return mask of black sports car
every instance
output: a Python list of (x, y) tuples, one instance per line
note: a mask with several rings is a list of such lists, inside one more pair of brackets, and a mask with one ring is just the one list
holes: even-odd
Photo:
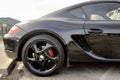
[(31, 72), (37, 75), (42, 76), (47, 76), (60, 71), (64, 64), (68, 65), (72, 62), (103, 62), (116, 61), (120, 61), (120, 8), (120, 2), (118, 1), (94, 1), (90, 2), (87, 2), (80, 4), (75, 5), (52, 13), (44, 16), (38, 19), (24, 22), (14, 25), (10, 31), (4, 37), (4, 41), (5, 49), (6, 53), (10, 58), (15, 59), (18, 61), (23, 61), (24, 64), (27, 69)]

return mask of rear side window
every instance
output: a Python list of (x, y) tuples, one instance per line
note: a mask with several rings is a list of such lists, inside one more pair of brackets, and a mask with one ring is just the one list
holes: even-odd
[(95, 4), (84, 6), (82, 8), (85, 12), (87, 16), (90, 20), (120, 20), (120, 4), (118, 3), (97, 3), (99, 4)]
[(86, 19), (85, 15), (81, 8), (75, 8), (77, 9), (70, 10), (69, 13), (74, 16), (82, 19)]

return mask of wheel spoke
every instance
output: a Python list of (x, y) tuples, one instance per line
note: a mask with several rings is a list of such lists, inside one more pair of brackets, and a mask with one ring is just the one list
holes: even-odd
[(31, 61), (35, 61), (35, 58), (31, 58), (27, 57), (28, 60)]
[(35, 51), (35, 53), (39, 53), (40, 52), (37, 47), (37, 44), (34, 44), (33, 47)]
[(57, 63), (58, 59), (58, 57), (53, 57), (55, 58), (50, 57), (51, 60), (55, 63)]
[(53, 46), (47, 43), (45, 47), (41, 50), (38, 50), (37, 45), (35, 44), (34, 43), (33, 47), (35, 51), (35, 53), (41, 53), (52, 47)]
[(50, 57), (47, 53), (46, 51), (45, 54), (46, 57), (54, 62), (58, 61), (58, 57), (57, 56), (55, 57)]
[(52, 47), (53, 46), (47, 43), (45, 47), (40, 51), (43, 52)]

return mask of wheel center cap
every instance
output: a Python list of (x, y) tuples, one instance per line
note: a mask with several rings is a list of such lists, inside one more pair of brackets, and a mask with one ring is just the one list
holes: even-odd
[(40, 55), (40, 59), (44, 59), (44, 56), (42, 55)]

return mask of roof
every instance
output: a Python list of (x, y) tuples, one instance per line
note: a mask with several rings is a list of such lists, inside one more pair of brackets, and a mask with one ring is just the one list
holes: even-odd
[(114, 0), (116, 1), (108, 0), (110, 1), (106, 0), (102, 1), (104, 0), (92, 0), (94, 1), (89, 1), (81, 3), (79, 3), (75, 5), (71, 6), (66, 9), (69, 9), (74, 8), (87, 5), (93, 4), (104, 3), (120, 3), (120, 1)]
[(102, 3), (120, 3), (120, 1), (116, 1), (108, 0), (110, 1), (106, 0), (102, 1), (103, 0), (96, 0), (98, 1), (94, 0), (96, 1), (89, 1), (81, 3), (71, 6), (61, 9), (51, 13), (44, 16), (42, 17), (49, 17), (57, 15), (55, 14), (59, 15), (63, 13), (64, 15), (64, 11), (65, 12), (72, 9), (83, 6), (88, 5)]

